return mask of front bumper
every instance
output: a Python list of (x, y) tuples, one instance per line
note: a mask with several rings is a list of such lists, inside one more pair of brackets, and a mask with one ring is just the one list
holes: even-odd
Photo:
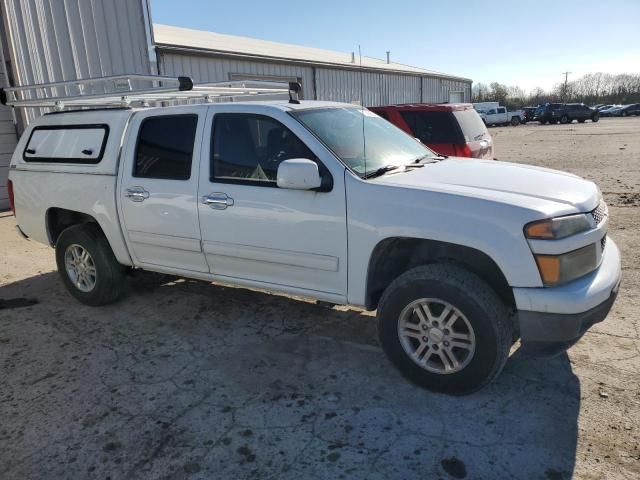
[(562, 286), (550, 288), (514, 288), (522, 348), (524, 353), (549, 356), (563, 352), (578, 341), (591, 326), (604, 320), (609, 312), (617, 296), (621, 279), (620, 254), (614, 242), (609, 238), (599, 267), (593, 272), (581, 278)]

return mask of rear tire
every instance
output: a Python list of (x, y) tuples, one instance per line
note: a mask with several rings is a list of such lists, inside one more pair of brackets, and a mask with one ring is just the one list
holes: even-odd
[(521, 122), (519, 117), (512, 117), (510, 124), (513, 126), (517, 126), (520, 125)]
[(504, 304), (493, 290), (482, 280), (474, 274), (454, 265), (433, 264), (415, 268), (398, 277), (385, 291), (380, 301), (378, 311), (378, 332), (383, 348), (393, 363), (407, 379), (420, 386), (435, 391), (457, 395), (472, 393), (486, 385), (497, 376), (505, 365), (512, 343), (513, 327)]
[(544, 125), (548, 122), (546, 120), (539, 120), (540, 125)]
[(63, 231), (56, 243), (56, 260), (58, 271), (67, 290), (78, 300), (86, 305), (97, 306), (113, 303), (124, 294), (125, 270), (117, 261), (104, 235), (96, 225), (89, 223), (70, 227)]
[(585, 123), (586, 120), (584, 119), (579, 119), (578, 122), (581, 123)]

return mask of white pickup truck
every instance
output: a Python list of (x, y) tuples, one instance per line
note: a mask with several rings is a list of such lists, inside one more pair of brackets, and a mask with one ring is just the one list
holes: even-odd
[(39, 117), (24, 131), (10, 164), (9, 185), (17, 226), (24, 236), (54, 247), (60, 276), (69, 292), (82, 303), (96, 306), (115, 301), (125, 293), (127, 272), (139, 269), (305, 296), (336, 304), (349, 304), (377, 311), (380, 341), (387, 355), (407, 378), (429, 389), (456, 394), (473, 392), (492, 380), (503, 368), (513, 344), (520, 338), (523, 350), (538, 354), (563, 351), (579, 339), (590, 326), (606, 317), (615, 299), (621, 276), (619, 250), (607, 235), (608, 211), (595, 184), (567, 173), (512, 163), (441, 157), (379, 116), (353, 105), (312, 101), (271, 101), (62, 112)]
[(506, 107), (498, 106), (500, 107), (491, 108), (487, 110), (480, 111), (479, 114), (486, 125), (508, 125), (517, 126), (522, 123), (526, 123), (526, 118), (523, 110), (511, 111), (507, 111)]

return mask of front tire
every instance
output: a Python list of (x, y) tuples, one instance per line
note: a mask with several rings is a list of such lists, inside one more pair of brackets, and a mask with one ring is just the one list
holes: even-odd
[(592, 118), (592, 122), (595, 123), (599, 121), (600, 116), (597, 114), (595, 114)]
[(560, 121), (561, 124), (565, 124), (570, 123), (569, 118), (566, 114), (561, 116)]
[(84, 224), (70, 227), (63, 231), (56, 243), (56, 260), (58, 271), (67, 290), (78, 300), (86, 305), (97, 306), (112, 303), (123, 295), (125, 282), (124, 269), (117, 261), (104, 235), (95, 224)]
[(414, 383), (429, 390), (458, 395), (471, 393), (483, 387), (496, 377), (505, 365), (512, 342), (513, 328), (505, 306), (495, 292), (479, 277), (457, 266), (434, 264), (415, 268), (398, 277), (385, 291), (380, 301), (378, 311), (378, 332), (383, 348), (393, 363), (405, 377)]

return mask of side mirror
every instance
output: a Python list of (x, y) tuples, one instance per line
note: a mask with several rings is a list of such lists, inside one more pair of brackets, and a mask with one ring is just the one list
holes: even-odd
[(280, 163), (277, 172), (277, 187), (286, 189), (309, 190), (319, 188), (322, 183), (317, 164), (309, 159), (289, 159)]

